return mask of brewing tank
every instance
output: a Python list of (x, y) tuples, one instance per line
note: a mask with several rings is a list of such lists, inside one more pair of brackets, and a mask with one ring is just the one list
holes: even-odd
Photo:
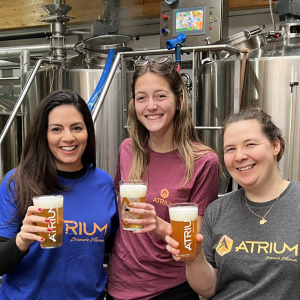
[[(300, 35), (296, 33), (285, 37), (275, 39), (264, 46), (258, 49), (251, 51), (248, 56), (243, 95), (243, 107), (259, 107), (271, 115), (274, 122), (283, 132), (286, 144), (285, 153), (279, 165), (282, 176), (286, 179), (300, 181), (300, 140), (299, 136), (300, 128), (300, 96), (299, 92), (300, 72)], [(286, 32), (292, 32), (288, 29), (296, 25), (299, 26), (299, 22), (293, 23), (283, 24), (281, 28)]]
[[(109, 49), (114, 49), (116, 53), (120, 51), (128, 51), (133, 50), (128, 47), (131, 37), (120, 35), (107, 35), (103, 36), (99, 36), (88, 39), (76, 45), (78, 55), (66, 58), (66, 63), (62, 65), (48, 64), (43, 66), (38, 72), (29, 90), (24, 102), (24, 106), (26, 110), (25, 123), (27, 127), (39, 102), (47, 95), (51, 92), (57, 90), (70, 89), (76, 92), (87, 102), (88, 102), (96, 87), (103, 72)], [(95, 123), (96, 141), (96, 157), (97, 167), (107, 172), (113, 177), (115, 176), (117, 165), (119, 147), (124, 138), (126, 138), (125, 121), (122, 117), (126, 104), (122, 103), (121, 78), (121, 70), (118, 68), (114, 75), (106, 96), (103, 105)], [(129, 69), (126, 74), (127, 80), (127, 86), (130, 87), (132, 73)], [(23, 83), (29, 77), (29, 72), (22, 75)]]
[[(22, 146), (22, 124), (23, 120), (22, 119), (23, 113), (18, 113), (1, 145), (1, 149), (0, 153), (1, 157), (0, 162), (1, 162), (0, 169), (0, 179), (10, 170), (17, 166), (20, 157)], [(15, 105), (15, 101), (7, 99), (0, 97), (0, 131), (1, 133)]]

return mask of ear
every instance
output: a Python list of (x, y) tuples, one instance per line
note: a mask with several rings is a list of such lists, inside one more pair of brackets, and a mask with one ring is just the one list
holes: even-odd
[(135, 108), (135, 100), (133, 98), (131, 101), (131, 105), (133, 108), (134, 110)]
[(280, 151), (281, 147), (281, 145), (279, 140), (278, 138), (274, 141), (273, 148), (273, 152), (275, 157), (277, 156)]

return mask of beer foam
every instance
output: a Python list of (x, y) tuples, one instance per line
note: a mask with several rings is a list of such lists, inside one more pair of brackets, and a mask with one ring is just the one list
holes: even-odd
[(121, 197), (128, 197), (132, 198), (145, 197), (146, 195), (147, 190), (147, 186), (146, 185), (138, 184), (124, 184), (120, 185), (120, 193)]
[(179, 221), (183, 222), (186, 220), (191, 220), (189, 221), (197, 220), (198, 214), (198, 207), (196, 206), (177, 206), (175, 207), (169, 207), (170, 220), (175, 221)]
[(46, 196), (34, 197), (33, 200), (34, 206), (45, 209), (49, 209), (51, 207), (59, 208), (63, 207), (63, 196), (53, 196), (49, 195), (51, 196)]

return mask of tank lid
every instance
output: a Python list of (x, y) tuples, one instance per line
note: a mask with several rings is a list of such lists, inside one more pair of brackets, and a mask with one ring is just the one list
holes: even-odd
[(133, 40), (130, 36), (122, 35), (100, 35), (102, 36), (98, 36), (90, 38), (89, 38), (83, 41), (84, 46), (84, 50), (85, 49), (92, 51), (108, 52), (109, 49), (119, 49), (121, 48), (123, 52), (125, 50), (123, 49), (133, 50), (130, 48), (128, 48), (128, 44)]

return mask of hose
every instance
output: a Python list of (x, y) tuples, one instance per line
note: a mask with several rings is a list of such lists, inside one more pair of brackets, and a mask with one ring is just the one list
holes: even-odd
[(108, 53), (108, 55), (102, 74), (96, 87), (92, 95), (87, 104), (91, 112), (93, 109), (93, 108), (97, 101), (100, 95), (107, 78), (113, 62), (115, 51), (112, 49), (110, 49)]

